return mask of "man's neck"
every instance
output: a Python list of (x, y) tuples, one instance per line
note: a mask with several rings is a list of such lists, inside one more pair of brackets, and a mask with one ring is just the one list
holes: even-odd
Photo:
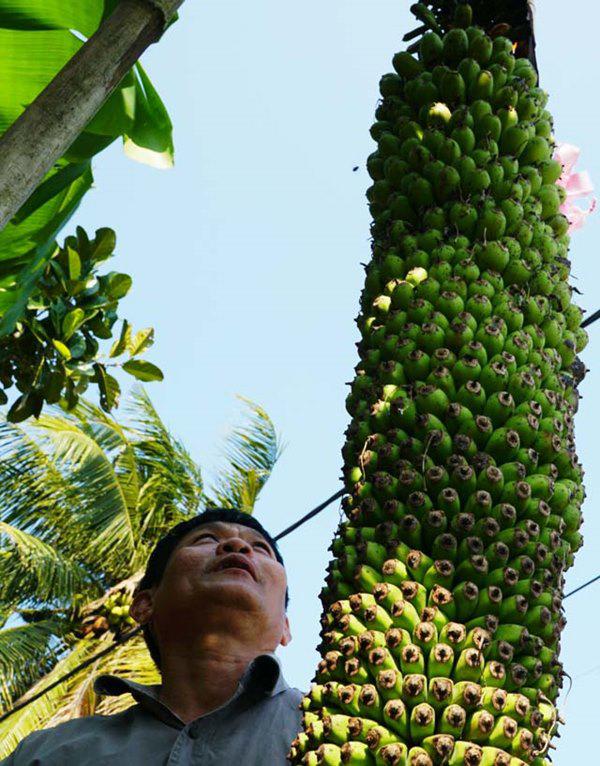
[(160, 692), (160, 701), (164, 704), (185, 723), (189, 722), (222, 706), (233, 696), (244, 672), (251, 661), (259, 655), (272, 649), (244, 644), (230, 635), (201, 635), (191, 644), (169, 646), (162, 661), (162, 684)]

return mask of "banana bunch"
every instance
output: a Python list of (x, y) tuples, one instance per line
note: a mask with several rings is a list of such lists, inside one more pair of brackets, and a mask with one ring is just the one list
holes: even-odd
[(575, 452), (573, 422), (584, 368), (577, 355), (588, 342), (569, 284), (569, 221), (559, 212), (566, 193), (558, 183), (562, 168), (553, 158), (552, 116), (530, 60), (516, 57), (511, 39), (489, 36), (473, 22), (471, 6), (461, 3), (448, 29), (430, 8), (420, 3), (414, 9), (425, 28), (416, 57), (405, 51), (393, 56), (394, 71), (380, 79), (381, 100), (371, 133), (378, 146), (367, 162), (373, 184), (367, 192), (372, 217), (372, 254), (361, 299), (359, 361), (346, 406), (352, 418), (344, 447), (345, 515), (332, 546), (333, 557), (321, 596), (323, 603), (321, 657), (313, 686), (303, 702), (303, 730), (291, 746), (292, 764), (432, 766), (543, 766), (559, 721), (555, 704), (564, 674), (559, 660), (564, 576), (582, 542), (583, 472)]

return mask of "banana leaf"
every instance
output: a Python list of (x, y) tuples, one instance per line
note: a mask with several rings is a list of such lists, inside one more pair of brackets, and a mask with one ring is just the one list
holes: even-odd
[[(126, 154), (133, 159), (161, 168), (173, 165), (172, 125), (165, 106), (139, 63), (126, 76), (117, 89), (65, 154), (55, 165), (12, 221), (0, 233), (0, 337), (13, 331), (44, 267), (56, 248), (56, 237), (75, 211), (93, 182), (91, 159), (118, 138), (122, 136)], [(0, 135), (4, 133), (96, 30), (101, 22), (114, 8), (119, 0), (0, 0)]]

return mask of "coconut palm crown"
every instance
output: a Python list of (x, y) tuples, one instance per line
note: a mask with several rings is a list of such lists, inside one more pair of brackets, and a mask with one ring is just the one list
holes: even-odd
[[(200, 469), (181, 442), (171, 435), (143, 388), (133, 391), (126, 406), (127, 424), (117, 421), (93, 404), (84, 401), (70, 414), (58, 409), (24, 425), (0, 422), (0, 703), (0, 713), (51, 684), (133, 628), (127, 609), (148, 557), (158, 540), (173, 526), (211, 506), (236, 507), (250, 513), (282, 450), (270, 417), (261, 407), (245, 399), (249, 419), (227, 437), (224, 452), (225, 464), (210, 490), (205, 487)], [(94, 693), (92, 679), (100, 673), (117, 673), (144, 683), (156, 683), (159, 677), (140, 635), (134, 637), (0, 724), (0, 758), (8, 754), (29, 732), (83, 715), (114, 713), (133, 703), (129, 697), (100, 699)]]

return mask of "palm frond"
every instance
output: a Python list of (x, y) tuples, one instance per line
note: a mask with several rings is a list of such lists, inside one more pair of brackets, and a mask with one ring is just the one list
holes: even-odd
[(71, 411), (65, 411), (56, 407), (51, 410), (60, 416), (76, 425), (82, 430), (93, 438), (104, 451), (110, 454), (121, 449), (123, 445), (129, 443), (126, 427), (121, 424), (98, 406), (87, 400), (80, 398), (77, 405)]
[(99, 585), (95, 583), (86, 569), (58, 551), (55, 547), (46, 543), (38, 537), (0, 520), (0, 601), (13, 605), (21, 605), (45, 603), (69, 603), (77, 593), (92, 596), (100, 591)]
[(58, 544), (65, 539), (68, 530), (66, 509), (71, 505), (72, 487), (45, 452), (39, 439), (24, 424), (14, 424), (0, 418), (0, 485), (2, 489), (2, 501), (0, 505), (0, 519), (24, 530), (33, 531), (44, 540)]
[[(77, 675), (60, 684), (34, 702), (15, 713), (0, 724), (0, 758), (6, 757), (22, 739), (32, 732), (45, 727), (55, 713), (57, 707), (73, 687)], [(22, 700), (32, 696), (75, 668), (95, 651), (104, 648), (98, 642), (80, 641), (69, 654), (55, 664), (52, 670), (30, 688)]]
[[(9, 707), (30, 683), (29, 697), (78, 666), (80, 662), (111, 644), (112, 635), (82, 639), (64, 654), (73, 636), (73, 606), (78, 605), (79, 620), (95, 613), (113, 587), (137, 578), (157, 540), (176, 523), (197, 513), (204, 503), (238, 506), (250, 513), (282, 450), (271, 420), (261, 407), (245, 399), (249, 420), (230, 434), (224, 449), (226, 462), (211, 499), (206, 498), (200, 469), (183, 445), (170, 433), (142, 387), (130, 396), (127, 421), (119, 423), (94, 405), (83, 400), (71, 413), (52, 411), (35, 422), (17, 425), (0, 422), (0, 605), (0, 703)], [(91, 681), (97, 673), (113, 673), (147, 684), (159, 683), (159, 675), (140, 635), (103, 657), (92, 668), (85, 668), (0, 724), (0, 760), (29, 732), (81, 715), (117, 713), (134, 702), (129, 696), (97, 699)], [(25, 624), (15, 624), (13, 617), (20, 615)]]
[[(109, 574), (117, 562), (104, 554), (115, 543), (98, 536), (108, 524), (106, 518), (117, 513), (118, 538), (125, 539), (125, 546), (119, 546), (120, 559), (114, 576), (118, 578), (129, 573), (123, 570), (123, 559), (127, 562), (127, 546), (132, 551), (131, 534), (127, 543), (127, 509), (135, 507), (138, 492), (133, 449), (123, 429), (107, 420), (92, 421), (88, 411), (79, 421), (75, 413), (47, 415), (38, 421), (19, 425), (0, 421), (0, 483), (3, 489), (0, 507), (0, 519), (33, 534), (102, 575)], [(106, 532), (112, 534), (114, 526)]]
[[(63, 694), (56, 702), (53, 709), (46, 712), (42, 711), (44, 729), (74, 718), (92, 714), (110, 715), (120, 712), (135, 703), (131, 695), (122, 695), (118, 697), (98, 697), (93, 688), (93, 680), (100, 674), (113, 674), (146, 685), (160, 684), (160, 674), (153, 662), (141, 636), (136, 636), (79, 673), (69, 680)], [(92, 643), (94, 655), (107, 646), (107, 641)], [(44, 681), (39, 683), (39, 687), (43, 688), (51, 683), (51, 676), (56, 675), (54, 670)]]
[(49, 668), (56, 659), (54, 649), (57, 643), (55, 639), (60, 636), (63, 629), (61, 621), (57, 619), (50, 619), (28, 624), (18, 625), (0, 630), (0, 701), (3, 707), (11, 705), (16, 698), (25, 692), (28, 686), (39, 678), (40, 673)]
[(122, 645), (77, 676), (68, 693), (64, 697), (47, 725), (52, 726), (83, 714), (94, 714), (110, 715), (120, 712), (135, 703), (130, 695), (98, 697), (93, 690), (93, 679), (102, 674), (112, 674), (146, 685), (160, 684), (160, 674), (152, 660), (141, 636), (137, 636)]
[(70, 484), (79, 501), (71, 511), (74, 523), (86, 533), (87, 541), (81, 553), (84, 558), (104, 567), (114, 575), (127, 575), (135, 554), (137, 536), (132, 517), (132, 510), (129, 506), (109, 455), (104, 451), (91, 435), (87, 433), (72, 419), (51, 415), (42, 415), (36, 425), (36, 430), (43, 432), (47, 452), (59, 471), (67, 476)]
[(143, 564), (150, 549), (173, 525), (197, 513), (201, 502), (203, 485), (200, 469), (181, 442), (172, 435), (159, 416), (147, 393), (141, 386), (133, 390), (126, 409), (131, 421), (131, 431), (134, 436), (134, 453), (140, 476), (140, 489), (136, 512), (141, 534), (138, 562)]
[(81, 681), (78, 686), (75, 686), (67, 696), (59, 704), (55, 713), (45, 725), (46, 728), (58, 725), (58, 724), (71, 719), (94, 715), (97, 711), (97, 696), (93, 687), (95, 673), (100, 661), (91, 665), (91, 669), (87, 669), (87, 674)]
[[(141, 478), (135, 452), (134, 434), (127, 426), (120, 423), (98, 406), (81, 398), (78, 405), (71, 413), (67, 413), (77, 424), (80, 429), (93, 439), (112, 461), (113, 467), (132, 518), (136, 517), (135, 509), (138, 502), (141, 484)], [(139, 525), (134, 521), (134, 525), (139, 534)]]
[(247, 422), (242, 426), (234, 429), (225, 441), (224, 456), (227, 464), (220, 473), (210, 495), (207, 499), (208, 506), (235, 507), (245, 512), (252, 513), (260, 492), (269, 478), (276, 463), (281, 455), (283, 448), (272, 421), (264, 409), (250, 400), (243, 397), (237, 397), (248, 407)]
[[(161, 683), (161, 676), (155, 665), (141, 636), (137, 636), (129, 642), (123, 645), (114, 653), (107, 658), (107, 662), (100, 668), (101, 672), (113, 674), (146, 685), (155, 685)], [(119, 697), (105, 697), (98, 703), (97, 713), (107, 715), (120, 712), (135, 703), (130, 695), (123, 695)]]

